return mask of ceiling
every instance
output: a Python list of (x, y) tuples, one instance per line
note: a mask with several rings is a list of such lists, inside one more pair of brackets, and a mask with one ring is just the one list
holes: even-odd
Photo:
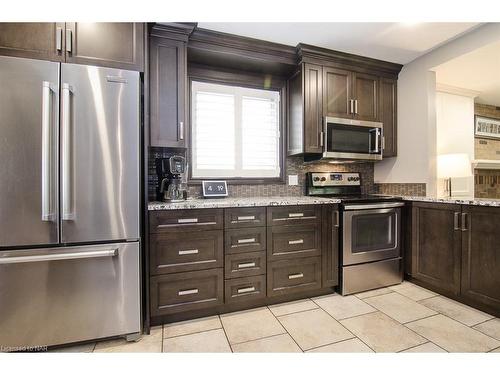
[(463, 89), (478, 91), (479, 95), (476, 99), (477, 102), (485, 104), (500, 106), (500, 41), (485, 46), (447, 62), (433, 69), (436, 73), (436, 83), (453, 86)]
[(307, 44), (403, 64), (407, 63), (446, 42), (478, 26), (478, 23), (381, 23), (341, 22), (307, 22), (301, 23), (281, 22), (199, 22), (198, 27), (294, 46), (301, 42)]

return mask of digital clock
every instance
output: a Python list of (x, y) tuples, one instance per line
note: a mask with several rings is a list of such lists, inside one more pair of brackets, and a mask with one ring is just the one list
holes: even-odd
[(225, 181), (202, 181), (202, 185), (203, 195), (205, 198), (216, 197), (228, 197), (227, 182)]

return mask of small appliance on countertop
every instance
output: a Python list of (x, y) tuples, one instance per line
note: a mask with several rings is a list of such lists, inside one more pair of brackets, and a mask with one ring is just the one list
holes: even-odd
[(401, 283), (403, 278), (403, 269), (401, 239), (401, 207), (405, 206), (401, 198), (393, 196), (373, 195), (366, 195), (361, 193), (361, 178), (359, 173), (327, 172), (307, 172), (306, 177), (306, 195), (313, 196), (333, 197), (341, 199), (340, 212), (341, 229), (339, 241), (341, 270), (340, 275), (341, 294), (346, 295)]
[(187, 183), (186, 179), (187, 175), (187, 166), (185, 157), (178, 155), (173, 155), (167, 158), (159, 158), (155, 160), (158, 179), (157, 194), (157, 198), (159, 201), (172, 202), (180, 202), (186, 200), (187, 196)]

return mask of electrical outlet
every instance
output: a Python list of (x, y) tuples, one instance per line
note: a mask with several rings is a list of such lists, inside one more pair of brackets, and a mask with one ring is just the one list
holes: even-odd
[(298, 184), (298, 175), (289, 175), (288, 178), (288, 185), (293, 186), (299, 185)]

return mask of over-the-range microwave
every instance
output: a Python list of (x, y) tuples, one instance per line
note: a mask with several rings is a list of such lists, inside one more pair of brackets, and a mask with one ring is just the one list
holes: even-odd
[(380, 122), (364, 121), (342, 118), (326, 117), (324, 123), (323, 142), (323, 150), (322, 159), (365, 161), (371, 161), (382, 160), (383, 148), (383, 124)]

